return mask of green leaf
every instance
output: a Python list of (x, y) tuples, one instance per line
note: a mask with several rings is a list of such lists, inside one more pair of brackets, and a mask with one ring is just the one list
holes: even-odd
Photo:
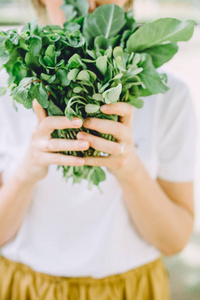
[(115, 59), (118, 57), (120, 57), (122, 60), (124, 58), (124, 54), (123, 50), (120, 46), (116, 46), (118, 47), (115, 47), (113, 51), (113, 55)]
[(6, 50), (1, 56), (0, 54), (0, 70), (3, 66), (4, 65), (9, 61), (9, 54)]
[(104, 5), (97, 7), (93, 13), (89, 15), (88, 15), (85, 26), (84, 31), (87, 32), (89, 40), (97, 36), (101, 35), (107, 38), (115, 37), (118, 33), (122, 29), (126, 22), (124, 14), (124, 10), (118, 6), (114, 4), (110, 4), (108, 5)]
[(93, 94), (92, 98), (97, 101), (102, 101), (102, 94), (96, 93), (94, 94)]
[(41, 74), (41, 79), (45, 81), (48, 81), (46, 82), (50, 84), (55, 81), (56, 77), (56, 75), (52, 75), (54, 76), (42, 73)]
[(150, 55), (151, 55), (153, 63), (156, 69), (157, 68), (161, 66), (165, 63), (169, 61), (177, 52), (178, 51), (178, 47), (176, 43), (170, 43), (168, 44), (167, 44), (159, 46), (152, 48), (147, 49), (146, 52), (147, 53)]
[(36, 70), (41, 67), (41, 66), (37, 57), (35, 57), (29, 52), (27, 52), (25, 56), (25, 62), (28, 68), (35, 70)]
[(106, 177), (105, 172), (99, 167), (93, 167), (93, 171), (90, 178), (94, 185), (100, 185), (98, 184), (106, 179)]
[(103, 95), (102, 95), (105, 100), (106, 104), (115, 103), (118, 101), (122, 90), (122, 85), (120, 82), (117, 86), (109, 89), (104, 92)]
[(111, 45), (108, 39), (103, 36), (97, 36), (94, 41), (94, 46), (96, 50), (97, 51), (101, 49), (106, 50), (111, 47)]
[(89, 70), (87, 70), (88, 74), (90, 75), (90, 79), (93, 84), (94, 82), (97, 78), (97, 75), (93, 72)]
[(76, 52), (73, 56), (72, 55), (68, 62), (70, 69), (73, 68), (77, 68), (81, 66), (82, 65), (81, 60), (80, 54), (79, 56)]
[(79, 69), (72, 69), (68, 74), (67, 76), (68, 80), (72, 81), (76, 81), (77, 76), (79, 72)]
[(29, 40), (30, 44), (29, 45), (30, 54), (31, 52), (34, 56), (38, 56), (39, 55), (42, 48), (42, 41), (41, 37), (33, 36), (34, 37), (30, 37)]
[(0, 87), (0, 97), (6, 94), (7, 90), (7, 88), (5, 87)]
[(31, 105), (28, 101), (27, 103), (28, 98), (29, 88), (28, 88), (25, 86), (18, 86), (12, 91), (11, 95), (15, 101), (22, 104), (27, 108), (31, 108)]
[(9, 40), (12, 44), (17, 45), (18, 45), (19, 39), (19, 37), (17, 33), (13, 31), (14, 32), (10, 34), (10, 36)]
[(65, 86), (69, 86), (70, 82), (70, 80), (68, 78), (68, 71), (63, 69), (59, 69), (57, 72), (57, 76), (61, 83), (61, 85), (65, 87)]
[[(57, 60), (57, 55), (60, 53), (56, 53), (55, 46), (54, 44), (50, 44), (47, 48), (45, 52), (44, 60), (47, 65), (50, 66), (54, 66), (56, 64)], [(49, 58), (50, 58), (52, 62), (50, 62)]]
[(85, 70), (81, 70), (83, 71), (80, 71), (77, 77), (77, 80), (86, 81), (90, 81), (90, 77), (89, 73)]
[(107, 70), (107, 56), (105, 55), (106, 56), (101, 56), (97, 58), (96, 62), (96, 66), (98, 69), (102, 74), (102, 75), (106, 75), (105, 74)]
[(78, 94), (84, 89), (82, 87), (78, 86), (74, 88), (73, 91), (74, 93), (78, 93)]
[(130, 95), (129, 96), (128, 100), (127, 104), (128, 103), (139, 109), (143, 107), (144, 106), (144, 102), (143, 100), (136, 97), (134, 97)]
[(77, 18), (78, 18), (87, 14), (89, 9), (89, 4), (87, 1), (83, 0), (64, 0), (64, 2), (61, 8), (65, 13), (66, 18), (68, 21), (76, 17)]
[(141, 27), (132, 34), (129, 38), (127, 42), (127, 48), (129, 52), (143, 51), (143, 50), (157, 46), (167, 42), (172, 42), (187, 41), (193, 36), (194, 26), (195, 22), (191, 20), (182, 21), (172, 18), (162, 18), (146, 24)]
[(16, 87), (16, 89), (21, 87), (29, 89), (31, 88), (31, 85), (34, 81), (39, 80), (35, 77), (25, 77), (27, 78), (23, 78), (18, 85), (18, 87)]
[(78, 117), (76, 113), (72, 108), (67, 106), (64, 113), (67, 118), (71, 121), (72, 121), (72, 117)]
[(152, 61), (151, 57), (147, 54), (144, 54), (145, 59), (141, 66), (143, 69), (143, 70), (139, 75), (147, 90), (148, 90), (153, 94), (164, 93), (168, 91), (169, 89), (163, 82), (161, 75), (158, 74), (152, 62)]
[(48, 115), (51, 116), (63, 116), (64, 114), (62, 110), (56, 105), (55, 104), (51, 99), (49, 102), (49, 104), (47, 109), (48, 111)]
[(46, 109), (48, 107), (49, 103), (48, 98), (48, 94), (46, 89), (43, 83), (38, 83), (40, 84), (37, 84), (34, 88), (35, 97), (40, 105), (44, 108)]
[(87, 104), (85, 107), (85, 109), (86, 113), (90, 114), (93, 113), (97, 113), (95, 112), (99, 111), (100, 106), (95, 104)]
[(93, 49), (93, 51), (91, 50), (89, 50), (87, 49), (86, 51), (90, 57), (91, 56), (94, 60), (96, 59), (96, 55)]
[(28, 23), (28, 26), (29, 30), (35, 34), (38, 34), (40, 29), (40, 26), (38, 24), (38, 20), (36, 17), (32, 22)]
[(54, 66), (54, 62), (51, 58), (51, 57), (45, 55), (43, 58), (43, 60), (46, 66), (49, 67), (53, 67)]

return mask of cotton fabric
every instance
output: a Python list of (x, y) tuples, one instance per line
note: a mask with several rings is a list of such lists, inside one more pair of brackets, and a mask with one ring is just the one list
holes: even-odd
[(0, 261), (0, 299), (3, 300), (55, 300), (131, 300), (169, 300), (169, 290), (168, 277), (162, 261), (163, 260), (159, 259), (151, 263), (119, 275), (112, 276), (101, 279), (85, 278), (66, 278), (50, 276), (42, 273), (35, 272), (28, 267), (24, 265), (1, 258)]
[[(2, 248), (2, 255), (7, 259), (27, 265), (35, 271), (55, 276), (74, 277), (86, 277), (90, 276), (98, 279), (126, 272), (139, 267), (155, 260), (160, 256), (160, 251), (150, 244), (140, 236), (132, 221), (122, 196), (122, 191), (114, 176), (104, 168), (107, 178), (105, 182), (101, 183), (102, 195), (95, 187), (90, 191), (85, 180), (80, 184), (72, 185), (72, 181), (65, 182), (62, 177), (62, 170), (57, 171), (57, 166), (51, 166), (47, 177), (39, 182), (35, 189), (31, 205), (23, 222), (15, 238)], [(168, 73), (170, 91), (163, 95), (159, 94), (146, 98), (144, 108), (135, 110), (133, 122), (133, 139), (136, 145), (137, 152), (150, 177), (155, 181), (158, 177), (168, 181), (177, 182), (184, 182), (193, 181), (194, 176), (196, 124), (190, 94), (185, 84), (173, 75)], [(14, 110), (11, 99), (6, 95), (0, 99), (0, 169), (3, 173), (3, 182), (7, 182), (12, 175), (27, 151), (32, 132), (37, 124), (36, 116), (31, 110), (27, 111), (22, 105), (18, 105), (18, 113)], [(5, 76), (5, 74), (0, 76), (0, 80)], [(4, 85), (0, 81), (0, 86)]]

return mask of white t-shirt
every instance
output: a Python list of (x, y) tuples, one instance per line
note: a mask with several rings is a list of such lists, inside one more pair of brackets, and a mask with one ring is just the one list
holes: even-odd
[[(58, 276), (75, 277), (91, 276), (95, 279), (122, 273), (157, 259), (160, 255), (160, 251), (143, 239), (137, 231), (122, 198), (122, 191), (114, 176), (105, 169), (107, 177), (106, 181), (101, 183), (102, 195), (95, 186), (92, 190), (87, 190), (87, 181), (72, 185), (72, 179), (67, 182), (62, 178), (62, 170), (57, 171), (57, 166), (50, 166), (48, 176), (39, 182), (36, 186), (30, 207), (20, 229), (15, 238), (2, 248), (2, 255), (8, 259), (26, 264), (36, 271)], [(184, 182), (193, 181), (194, 175), (195, 135), (196, 130), (194, 113), (191, 99), (188, 89), (183, 82), (168, 73), (170, 90), (165, 96), (161, 94), (146, 98), (144, 108), (135, 110), (133, 122), (133, 139), (137, 147), (137, 152), (150, 177), (154, 180), (158, 177), (168, 181), (177, 182)], [(7, 94), (0, 99), (0, 170), (3, 174), (3, 183), (8, 180), (25, 154), (31, 138), (31, 134), (37, 123), (36, 117), (32, 110), (27, 110), (20, 104), (17, 113), (13, 107), (12, 101)], [(1, 73), (0, 82), (0, 87), (4, 77)]]

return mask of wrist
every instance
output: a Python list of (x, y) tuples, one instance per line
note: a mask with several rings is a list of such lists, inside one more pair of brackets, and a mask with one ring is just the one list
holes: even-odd
[(21, 184), (24, 185), (34, 185), (39, 181), (38, 178), (29, 173), (27, 169), (29, 168), (25, 165), (27, 164), (21, 163), (14, 174), (14, 177), (17, 182), (21, 185)]
[(127, 185), (131, 184), (132, 185), (134, 183), (136, 176), (139, 176), (141, 168), (143, 167), (142, 163), (140, 159), (136, 153), (133, 158), (132, 156), (131, 162), (129, 159), (126, 165), (121, 171), (116, 174), (116, 178), (118, 181), (120, 185)]

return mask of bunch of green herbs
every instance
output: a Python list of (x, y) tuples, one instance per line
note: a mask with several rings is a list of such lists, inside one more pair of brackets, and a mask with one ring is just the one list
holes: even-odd
[[(16, 30), (0, 31), (0, 69), (5, 68), (9, 76), (8, 87), (0, 87), (0, 95), (4, 94), (9, 87), (11, 94), (15, 102), (23, 104), (27, 109), (32, 108), (32, 102), (35, 98), (47, 112), (49, 116), (65, 116), (71, 120), (73, 116), (83, 119), (90, 117), (119, 121), (118, 116), (102, 114), (99, 107), (104, 104), (116, 103), (117, 101), (129, 103), (137, 108), (143, 108), (143, 97), (159, 93), (164, 93), (168, 91), (166, 74), (160, 74), (156, 69), (171, 59), (178, 50), (177, 42), (189, 40), (193, 34), (194, 22), (190, 20), (182, 21), (171, 18), (159, 19), (141, 26), (134, 19), (131, 11), (126, 12), (115, 4), (100, 6), (92, 13), (88, 13), (88, 2), (84, 0), (66, 0), (62, 7), (66, 14), (67, 22), (61, 27), (56, 25), (40, 26), (36, 20), (24, 27), (20, 33)], [(63, 166), (63, 176), (67, 179), (72, 177), (74, 183), (84, 179), (88, 180), (90, 189), (94, 184), (99, 187), (99, 183), (105, 180), (105, 173), (101, 167), (83, 166)], [(79, 129), (54, 130), (53, 138), (76, 139), (78, 131), (84, 131), (115, 142), (114, 137), (108, 134), (103, 134), (83, 127)], [(90, 147), (87, 151), (66, 151), (65, 154), (83, 157), (105, 155)]]

